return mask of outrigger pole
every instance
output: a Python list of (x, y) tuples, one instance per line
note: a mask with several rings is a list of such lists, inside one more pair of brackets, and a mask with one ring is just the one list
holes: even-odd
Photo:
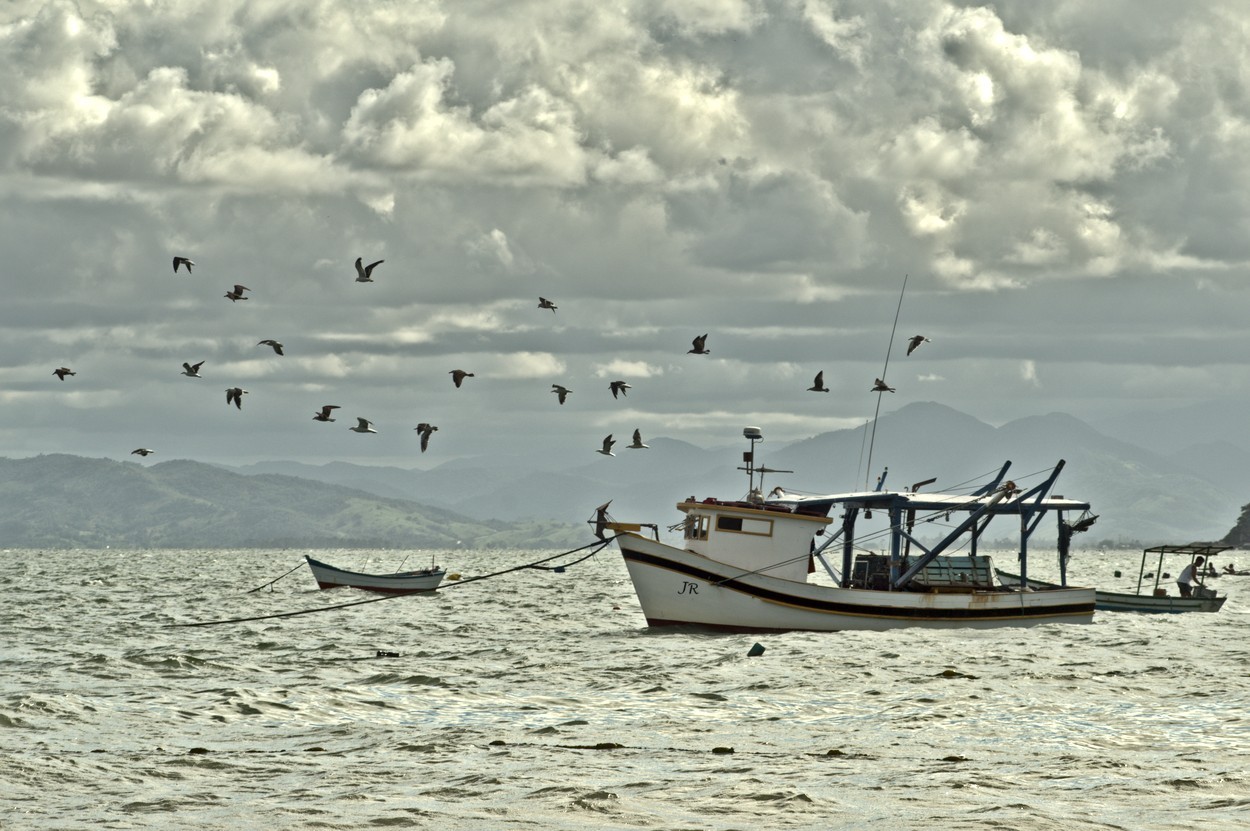
[[(1027, 586), (1027, 556), (1028, 540), (1049, 508), (1045, 507), (1044, 501), (1065, 465), (1065, 461), (1060, 459), (1046, 480), (1018, 497), (1013, 483), (1007, 482), (996, 490), (991, 498), (981, 507), (976, 510), (930, 550), (926, 550), (922, 545), (903, 530), (900, 508), (891, 508), (893, 547), (896, 553), (900, 538), (905, 537), (927, 552), (905, 572), (892, 582), (893, 588), (898, 589), (904, 586), (966, 531), (977, 526), (983, 516), (987, 518), (997, 513), (990, 510), (1006, 497), (1014, 497), (1012, 501), (1017, 505), (1020, 518), (1020, 542), (1019, 559), (1021, 571), (1021, 586)], [(981, 528), (974, 535), (978, 534), (985, 529)]]
[[(1027, 559), (1027, 546), (1029, 537), (1035, 529), (1048, 509), (1044, 506), (1043, 501), (1065, 465), (1065, 460), (1060, 459), (1046, 480), (1021, 496), (1020, 525), (1021, 529), (1019, 559), (1021, 574), (1020, 586), (1028, 586)], [(1033, 506), (1026, 506), (1023, 502), (1031, 497), (1033, 498)]]
[[(1014, 484), (1007, 482), (992, 494), (984, 504), (975, 510), (944, 538), (930, 550), (925, 549), (920, 543), (902, 530), (901, 508), (891, 508), (892, 546), (896, 555), (901, 536), (905, 536), (919, 547), (927, 552), (905, 572), (893, 580), (892, 588), (896, 590), (906, 585), (953, 542), (978, 523), (982, 517), (990, 512), (992, 508), (1004, 499), (1014, 494)], [(897, 559), (893, 557), (892, 572), (897, 566)]]

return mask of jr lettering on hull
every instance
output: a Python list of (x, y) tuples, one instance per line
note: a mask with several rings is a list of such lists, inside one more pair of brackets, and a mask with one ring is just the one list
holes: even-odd
[(684, 581), (681, 590), (677, 593), (680, 595), (694, 595), (698, 593), (698, 583), (688, 581)]

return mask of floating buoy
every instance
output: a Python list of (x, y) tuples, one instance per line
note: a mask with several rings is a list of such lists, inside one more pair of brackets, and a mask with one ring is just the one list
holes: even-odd
[(552, 569), (554, 573), (564, 573), (565, 571), (565, 567), (561, 566), (557, 566)]
[(376, 653), (376, 657), (381, 658), (393, 658), (400, 657), (400, 653), (394, 651), (378, 650)]
[(748, 657), (757, 657), (763, 655), (766, 649), (761, 644), (757, 642), (750, 649), (747, 654)]
[(457, 581), (461, 579), (461, 575), (457, 572), (458, 573), (453, 573), (446, 575), (447, 579), (453, 581)]
[(1114, 573), (1114, 577), (1119, 578), (1121, 577), (1121, 571), (1119, 570), (1115, 570)]

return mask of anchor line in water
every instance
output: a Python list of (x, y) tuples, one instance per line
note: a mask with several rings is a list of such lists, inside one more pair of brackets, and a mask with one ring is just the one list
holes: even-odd
[(249, 590), (247, 593), (253, 593), (267, 587), (271, 587), (282, 579), (300, 569), (304, 565), (303, 561), (284, 574), (266, 583)]
[[(585, 561), (615, 540), (616, 534), (598, 541), (534, 561), (487, 574), (477, 576), (432, 589), (430, 593), (449, 589), (527, 569), (556, 570)], [(262, 615), (220, 620), (168, 624), (168, 628), (193, 628), (285, 618), (342, 609), (390, 600), (410, 596), (407, 594), (390, 594), (361, 600), (300, 610)], [(589, 548), (594, 548), (590, 553), (570, 563), (561, 566), (549, 567), (544, 564), (560, 558), (583, 551)]]
[[(524, 565), (523, 568), (560, 572), (567, 568), (578, 564), (592, 557), (602, 549), (602, 545), (582, 557), (569, 563), (565, 563), (555, 566), (551, 566), (541, 565), (537, 563)], [(613, 539), (614, 537), (605, 541), (605, 545)], [(575, 552), (565, 552), (566, 554)]]

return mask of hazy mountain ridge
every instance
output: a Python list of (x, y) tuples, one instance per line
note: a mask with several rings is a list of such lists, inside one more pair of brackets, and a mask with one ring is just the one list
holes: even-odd
[[(938, 403), (913, 403), (880, 418), (875, 440), (874, 475), (889, 466), (888, 487), (899, 488), (936, 476), (928, 490), (954, 489), (966, 482), (979, 482), (1007, 461), (1012, 462), (1006, 476), (1026, 488), (1038, 484), (1061, 459), (1066, 463), (1053, 492), (1088, 501), (1100, 520), (1076, 545), (1184, 542), (1221, 537), (1237, 516), (1240, 494), (1250, 493), (1250, 467), (1238, 487), (1223, 488), (1171, 459), (1101, 433), (1077, 418), (1059, 413), (1022, 418), (996, 428)], [(812, 457), (854, 469), (864, 441), (862, 429), (824, 434), (770, 456), (768, 464), (810, 473)], [(1011, 530), (1001, 525), (990, 537)], [(1037, 532), (1048, 536), (1046, 523)]]
[[(748, 490), (741, 459), (748, 441), (706, 449), (660, 436), (645, 450), (620, 449), (614, 459), (589, 453), (572, 464), (540, 454), (458, 459), (428, 470), (332, 463), (266, 462), (234, 469), (181, 459), (152, 465), (59, 455), (0, 461), (0, 544), (11, 546), (182, 546), (431, 547), (453, 546), (562, 547), (586, 542), (583, 525), (596, 505), (612, 500), (611, 513), (621, 520), (669, 525), (678, 519), (674, 504), (687, 496), (738, 498)], [(876, 425), (827, 433), (786, 444), (757, 443), (757, 462), (780, 472), (768, 474), (765, 486), (803, 492), (829, 492), (867, 488), (888, 467), (887, 488), (899, 489), (936, 476), (926, 490), (970, 490), (1011, 460), (1008, 476), (1026, 489), (1040, 482), (1061, 458), (1066, 462), (1054, 492), (1091, 502), (1099, 522), (1075, 543), (1082, 547), (1170, 543), (1217, 539), (1230, 535), (1250, 494), (1250, 456), (1235, 445), (1208, 442), (1199, 454), (1159, 453), (1106, 434), (1062, 412), (1032, 416), (995, 427), (944, 405), (919, 401), (882, 416)], [(1015, 530), (1002, 523), (990, 529), (990, 539), (1009, 538)], [(1053, 523), (1042, 523), (1039, 536), (1053, 535)]]
[[(774, 446), (767, 438), (756, 446), (757, 460), (769, 468), (794, 472), (768, 474), (765, 487), (781, 486), (792, 491), (823, 492), (869, 488), (887, 467), (887, 488), (903, 488), (936, 476), (928, 490), (969, 490), (1011, 460), (1008, 476), (1027, 488), (1038, 483), (1061, 458), (1066, 462), (1055, 492), (1091, 502), (1100, 519), (1078, 544), (1150, 544), (1220, 538), (1237, 519), (1243, 495), (1250, 496), (1250, 455), (1229, 443), (1199, 453), (1160, 453), (1104, 433), (1063, 412), (1030, 416), (996, 427), (950, 407), (932, 402), (915, 402), (880, 417), (874, 432), (871, 424)], [(665, 438), (654, 438), (651, 450), (621, 450), (614, 460), (601, 457), (571, 465), (539, 455), (457, 460), (429, 471), (385, 468), (370, 485), (373, 468), (336, 463), (322, 467), (271, 462), (240, 470), (275, 469), (338, 482), (350, 481), (426, 504), (442, 505), (470, 516), (510, 519), (537, 517), (576, 523), (588, 516), (595, 505), (612, 499), (612, 513), (622, 520), (668, 524), (677, 520), (674, 504), (686, 495), (739, 497), (747, 490), (740, 454), (750, 446), (745, 440), (708, 449)], [(991, 529), (991, 537), (1010, 535), (1012, 530), (1003, 525)], [(1053, 526), (1044, 523), (1037, 532), (1045, 537)], [(863, 472), (871, 458), (872, 472)]]
[(0, 542), (7, 547), (311, 547), (431, 548), (450, 547), (557, 547), (585, 541), (584, 533), (568, 524), (476, 521), (447, 510), (299, 477), (270, 474), (247, 476), (195, 461), (177, 460), (146, 467), (135, 463), (61, 455), (47, 455), (24, 459), (0, 459)]

